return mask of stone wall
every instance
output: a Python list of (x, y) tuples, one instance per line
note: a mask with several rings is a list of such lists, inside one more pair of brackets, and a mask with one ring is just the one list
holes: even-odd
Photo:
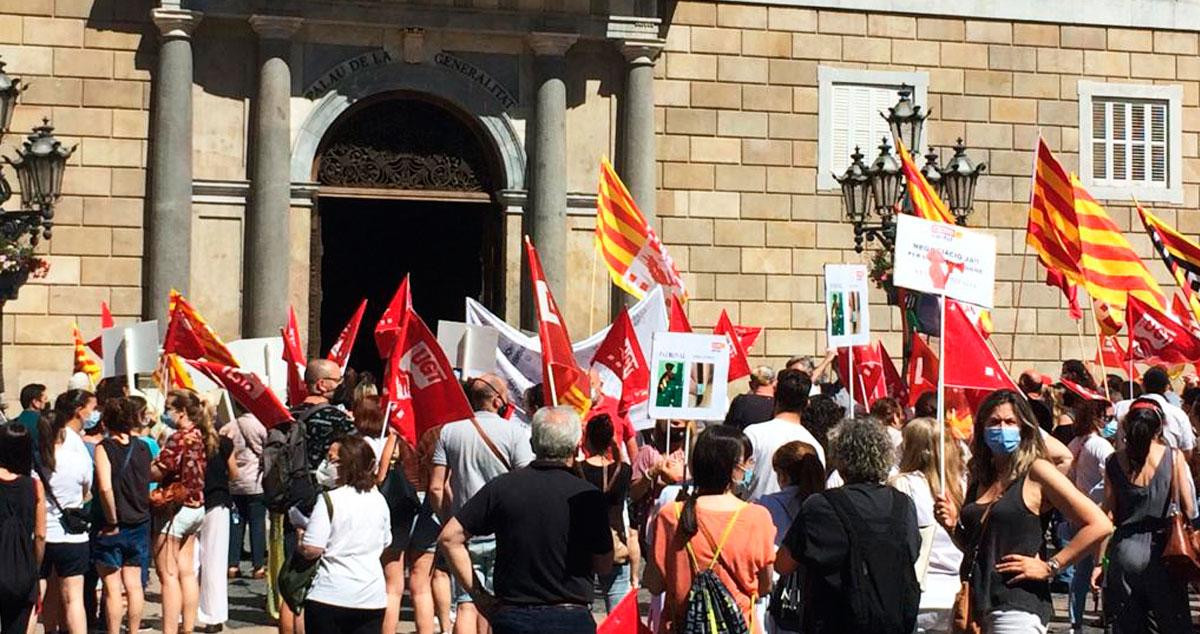
[[(691, 324), (706, 329), (725, 308), (738, 323), (767, 327), (752, 355), (778, 363), (790, 355), (824, 352), (821, 276), (823, 263), (868, 261), (854, 252), (852, 226), (843, 221), (842, 203), (837, 191), (818, 191), (818, 67), (927, 71), (930, 81), (925, 141), (945, 148), (963, 136), (973, 159), (989, 163), (987, 173), (980, 180), (972, 226), (989, 228), (997, 237), (999, 252), (994, 339), (1006, 361), (1012, 353), (1013, 329), (1017, 317), (1016, 365), (1055, 368), (1061, 359), (1081, 356), (1077, 326), (1066, 317), (1060, 292), (1039, 284), (1044, 275), (1032, 255), (1027, 256), (1023, 290), (1020, 283), (1033, 151), (1039, 131), (1069, 169), (1078, 168), (1078, 80), (1182, 85), (1184, 205), (1155, 207), (1154, 212), (1193, 236), (1200, 228), (1197, 146), (1200, 80), (1196, 33), (935, 18), (684, 1), (675, 10), (665, 53), (658, 62), (656, 91), (660, 186), (658, 206), (662, 236), (689, 279)], [(1126, 199), (1102, 202), (1127, 234), (1160, 282), (1169, 280)], [(899, 310), (885, 306), (882, 292), (873, 292), (871, 323), (899, 364)], [(1095, 353), (1094, 327), (1088, 324), (1087, 356)], [(1019, 319), (1013, 308), (1020, 293)]]

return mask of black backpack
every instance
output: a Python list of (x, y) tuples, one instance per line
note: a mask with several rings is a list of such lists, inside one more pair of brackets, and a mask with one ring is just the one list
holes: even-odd
[(893, 500), (889, 520), (884, 524), (866, 522), (857, 511), (843, 487), (822, 492), (838, 517), (848, 538), (849, 548), (842, 576), (842, 593), (836, 598), (842, 604), (822, 611), (836, 616), (836, 630), (858, 634), (910, 634), (915, 628), (920, 599), (920, 589), (911, 557), (901, 536), (903, 532), (906, 507), (912, 504), (904, 493), (888, 487)]
[[(38, 588), (38, 568), (34, 554), (32, 515), (27, 523), (21, 516), (22, 510), (11, 501), (4, 501), (0, 510), (0, 570), (4, 570), (0, 577), (0, 605), (32, 604), (36, 601)], [(29, 477), (20, 477), (14, 482), (28, 489), (20, 494), (28, 496), (27, 506), (32, 511), (36, 506), (33, 480)]]
[[(718, 542), (714, 544), (714, 557), (702, 570), (690, 542), (685, 545), (691, 563), (693, 578), (686, 600), (683, 621), (677, 630), (683, 634), (748, 634), (750, 630), (740, 609), (732, 595), (714, 571), (722, 549), (744, 505), (731, 518)], [(675, 503), (675, 510), (678, 518), (682, 504)]]
[(264, 505), (272, 512), (285, 513), (289, 508), (315, 501), (317, 489), (315, 477), (308, 464), (306, 440), (306, 423), (316, 412), (333, 405), (321, 404), (310, 407), (293, 420), (279, 424), (269, 430), (262, 450), (261, 465), (263, 470), (262, 483)]

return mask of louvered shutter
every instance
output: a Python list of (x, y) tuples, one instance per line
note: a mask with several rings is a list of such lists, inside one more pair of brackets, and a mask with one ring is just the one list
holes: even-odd
[(887, 138), (889, 144), (893, 143), (887, 123), (880, 113), (895, 105), (898, 99), (897, 92), (901, 86), (834, 83), (832, 87), (832, 104), (830, 151), (831, 165), (835, 174), (842, 174), (851, 162), (850, 156), (856, 147), (860, 148), (868, 165), (878, 155), (878, 148), (883, 138)]
[(1155, 100), (1106, 98), (1097, 98), (1092, 101), (1092, 176), (1096, 182), (1106, 185), (1149, 185), (1166, 187), (1169, 179), (1168, 142), (1167, 102)]

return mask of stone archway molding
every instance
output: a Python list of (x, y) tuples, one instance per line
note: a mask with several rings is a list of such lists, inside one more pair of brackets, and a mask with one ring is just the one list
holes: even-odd
[(293, 144), (290, 173), (293, 184), (310, 182), (317, 151), (323, 136), (343, 112), (359, 100), (383, 93), (401, 91), (424, 93), (440, 98), (478, 119), (497, 152), (504, 171), (502, 181), (497, 184), (501, 190), (524, 190), (526, 159), (523, 141), (502, 104), (478, 83), (472, 82), (442, 66), (425, 63), (418, 65), (395, 62), (381, 65), (351, 75), (329, 89), (316, 103), (298, 130)]

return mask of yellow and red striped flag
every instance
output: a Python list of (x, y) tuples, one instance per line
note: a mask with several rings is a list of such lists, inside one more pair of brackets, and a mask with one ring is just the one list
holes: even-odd
[(82, 372), (86, 374), (94, 386), (101, 378), (102, 370), (100, 366), (88, 353), (87, 347), (83, 340), (77, 324), (73, 324), (72, 331), (74, 350), (74, 363), (73, 372)]
[(191, 376), (180, 355), (168, 352), (161, 355), (158, 368), (153, 377), (161, 390), (166, 391), (173, 389), (195, 389), (194, 383)]
[(682, 277), (654, 231), (649, 225), (609, 161), (601, 158), (595, 237), (596, 246), (603, 258), (614, 284), (639, 299), (656, 286), (662, 286), (667, 293), (686, 301), (688, 296)]
[(913, 161), (903, 142), (898, 142), (898, 151), (901, 161), (901, 165), (914, 215), (930, 221), (955, 224), (955, 217), (948, 207), (940, 198)]
[[(1046, 285), (1060, 288), (1067, 299), (1071, 318), (1078, 319), (1082, 317), (1082, 311), (1079, 306), (1077, 285), (1083, 282), (1078, 266), (1081, 255), (1078, 248), (1078, 234), (1075, 227), (1074, 195), (1071, 187), (1069, 174), (1057, 161), (1044, 141), (1039, 137), (1031, 196), (1031, 202), (1027, 225), (1026, 241), (1037, 253), (1039, 261), (1047, 271)], [(1061, 231), (1055, 223), (1056, 219), (1066, 224)], [(1071, 233), (1069, 238), (1063, 232)]]
[(1187, 238), (1163, 221), (1146, 210), (1135, 200), (1138, 213), (1151, 240), (1164, 263), (1170, 271), (1183, 291), (1184, 297), (1192, 315), (1200, 318), (1200, 251), (1200, 245)]
[(189, 358), (203, 358), (217, 363), (234, 367), (239, 367), (235, 358), (220, 338), (199, 313), (177, 290), (171, 289), (168, 301), (168, 313), (170, 320), (164, 340), (163, 349), (168, 352), (181, 352), (198, 346), (200, 350), (182, 354)]

